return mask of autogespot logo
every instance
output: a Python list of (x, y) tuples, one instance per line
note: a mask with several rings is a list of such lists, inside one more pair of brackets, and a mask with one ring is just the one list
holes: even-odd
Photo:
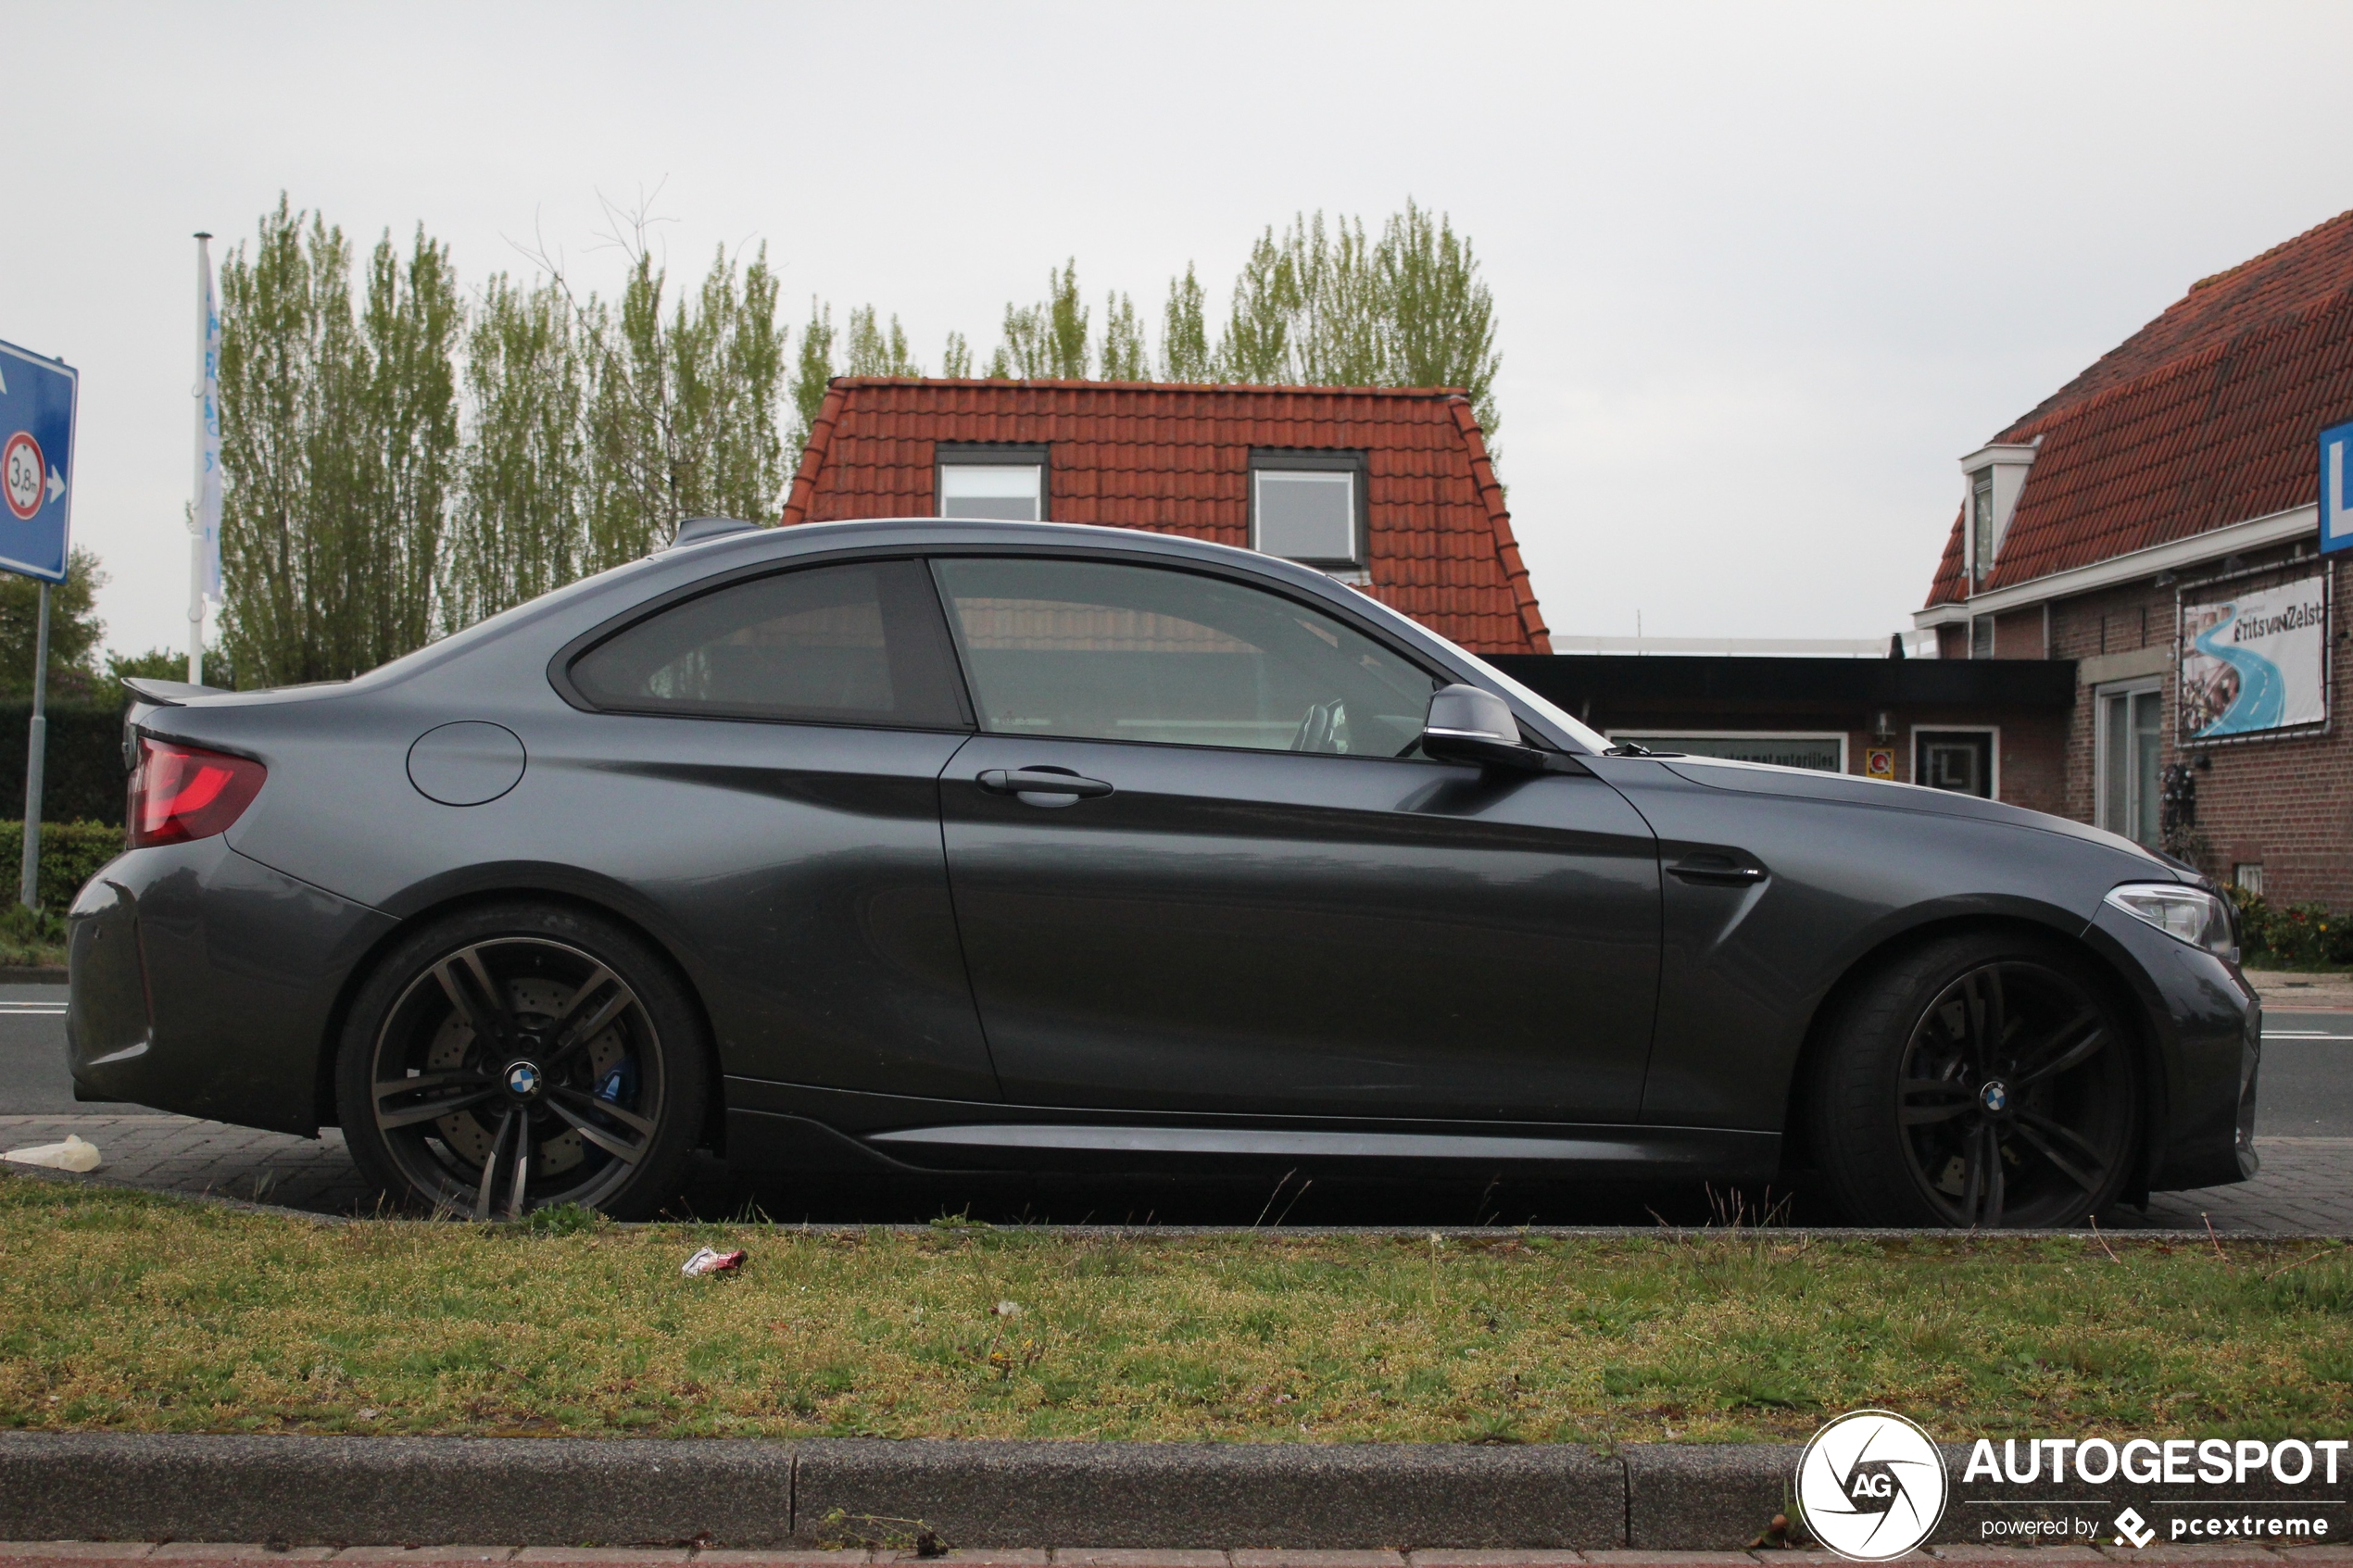
[(1928, 1538), (1943, 1516), (1947, 1499), (1947, 1480), (1942, 1456), (1924, 1430), (1906, 1418), (1886, 1411), (1864, 1410), (1843, 1415), (1822, 1427), (1808, 1443), (1799, 1461), (1795, 1486), (1806, 1529), (1825, 1547), (1841, 1557), (1860, 1562), (1883, 1562), (1907, 1553)]

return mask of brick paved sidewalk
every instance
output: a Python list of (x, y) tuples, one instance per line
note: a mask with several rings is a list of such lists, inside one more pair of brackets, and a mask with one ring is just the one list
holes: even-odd
[[(150, 1190), (230, 1198), (338, 1215), (367, 1211), (370, 1197), (334, 1129), (313, 1140), (174, 1116), (146, 1115), (0, 1115), (0, 1150), (57, 1141), (72, 1133), (97, 1146), (106, 1162), (98, 1174), (103, 1179)], [(2231, 1186), (2157, 1196), (2145, 1216), (2128, 1208), (2102, 1217), (2103, 1226), (2117, 1229), (2203, 1229), (2208, 1220), (2225, 1235), (2353, 1234), (2353, 1138), (2267, 1137), (2257, 1140), (2265, 1168), (2255, 1180)]]
[[(926, 1562), (947, 1568), (1835, 1568), (1841, 1560), (1815, 1550), (1708, 1551), (1447, 1549), (1393, 1550), (1214, 1550), (1054, 1549), (953, 1551), (925, 1560), (908, 1552), (486, 1547), (457, 1546), (271, 1549), (261, 1544), (0, 1543), (0, 1568), (106, 1568), (111, 1564), (201, 1564), (208, 1568), (261, 1568), (283, 1563), (409, 1564), (416, 1568), (508, 1563), (525, 1568), (849, 1568), (852, 1565)], [(2064, 1547), (2012, 1549), (1957, 1546), (1933, 1548), (1890, 1561), (1902, 1563), (1966, 1565), (1969, 1568), (2062, 1568), (2066, 1563), (2194, 1565), (2203, 1568), (2322, 1568), (2353, 1562), (2353, 1545), (2331, 1545), (2273, 1550), (2235, 1547), (2160, 1547), (2144, 1550)]]

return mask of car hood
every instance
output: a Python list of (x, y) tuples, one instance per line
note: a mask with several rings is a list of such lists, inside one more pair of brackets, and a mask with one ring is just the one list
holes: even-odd
[(2169, 880), (2201, 880), (2196, 872), (2123, 836), (2067, 819), (1996, 801), (1921, 786), (1838, 773), (1715, 758), (1661, 757), (1656, 760), (1679, 777), (1707, 787), (1867, 808), (1979, 820), (2078, 839), (2127, 854), (2146, 863), (2151, 874)]

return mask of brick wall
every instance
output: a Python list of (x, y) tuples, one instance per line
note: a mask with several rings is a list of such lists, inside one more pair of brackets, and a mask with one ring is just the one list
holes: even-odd
[[(2318, 900), (2337, 909), (2353, 908), (2353, 625), (2343, 599), (2347, 579), (2332, 562), (2331, 730), (2319, 736), (2188, 748), (2189, 758), (2208, 759), (2198, 772), (2198, 827), (2209, 845), (2208, 872), (2227, 878), (2240, 862), (2263, 865), (2267, 896), (2275, 903)], [(2055, 809), (2082, 822), (2095, 822), (2097, 686), (2136, 677), (2158, 679), (2163, 695), (2163, 759), (2169, 765), (2183, 756), (2175, 744), (2177, 694), (2173, 656), (2177, 586), (2144, 583), (2057, 602), (2051, 607), (2050, 656), (2076, 659), (2086, 688), (2066, 722), (2059, 760), (2065, 783)], [(2010, 645), (2012, 616), (2005, 616), (1995, 631), (2003, 653), (2024, 657), (2024, 647)], [(2251, 567), (2288, 558), (2284, 549), (2249, 558)], [(2004, 796), (2018, 799), (2010, 789), (2006, 756)]]

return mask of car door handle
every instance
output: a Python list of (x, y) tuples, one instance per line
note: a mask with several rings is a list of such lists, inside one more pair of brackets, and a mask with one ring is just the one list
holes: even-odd
[(1032, 767), (1010, 770), (993, 769), (979, 772), (976, 782), (984, 791), (1024, 797), (1035, 795), (1077, 798), (1097, 798), (1113, 795), (1114, 787), (1107, 782), (1083, 777), (1068, 771), (1045, 767)]
[(1719, 853), (1700, 853), (1688, 856), (1668, 868), (1672, 874), (1686, 882), (1723, 885), (1748, 885), (1762, 882), (1769, 873), (1761, 864)]

